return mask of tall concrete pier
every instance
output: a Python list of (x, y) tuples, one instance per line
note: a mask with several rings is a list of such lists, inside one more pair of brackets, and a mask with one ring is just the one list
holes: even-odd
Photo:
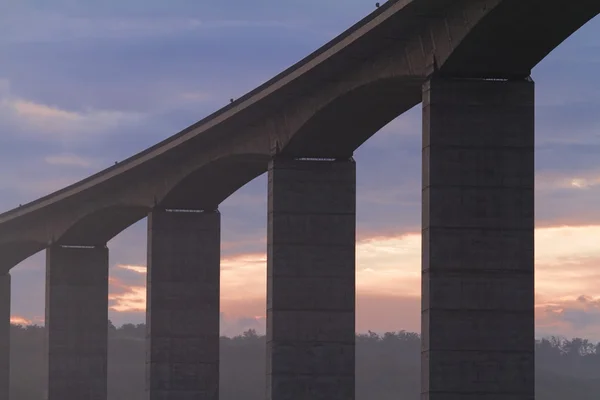
[(106, 246), (78, 247), (54, 245), (47, 249), (46, 269), (46, 320), (48, 363), (48, 400), (107, 400), (107, 344), (108, 322), (108, 250)]
[(267, 400), (354, 400), (355, 372), (355, 215), (355, 164), (353, 160), (313, 160), (275, 159), (269, 164), (268, 203), (267, 331)]
[(10, 366), (10, 324), (11, 302), (11, 277), (9, 273), (0, 275), (0, 399), (9, 399)]
[(219, 395), (220, 245), (220, 213), (216, 210), (166, 210), (156, 209), (148, 216), (147, 328), (148, 332), (147, 373), (147, 388), (149, 400), (217, 400)]
[(423, 98), (423, 190), (422, 333), (423, 337), (422, 376), (422, 399), (437, 400), (471, 399), (534, 400), (534, 83), (528, 79), (515, 81), (474, 79), (468, 80), (435, 78), (424, 85)]

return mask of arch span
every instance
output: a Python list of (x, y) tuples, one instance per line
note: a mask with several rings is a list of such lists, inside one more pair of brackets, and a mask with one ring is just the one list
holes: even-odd
[(26, 259), (46, 248), (47, 244), (31, 241), (22, 241), (18, 242), (6, 243), (0, 245), (0, 274), (6, 273), (12, 268)]
[(89, 246), (100, 245), (104, 245), (111, 239), (131, 225), (147, 216), (150, 209), (144, 206), (124, 205), (115, 205), (99, 209), (79, 219), (73, 224), (59, 237), (55, 238), (55, 242), (67, 245), (84, 245)]
[[(0, 215), (0, 242), (4, 245), (28, 241), (46, 244), (56, 240), (85, 243), (103, 242), (143, 216), (155, 203), (174, 208), (213, 208), (243, 185), (266, 170), (268, 157), (250, 155), (277, 150), (288, 155), (300, 157), (347, 157), (363, 142), (393, 118), (420, 102), (420, 85), (437, 68), (439, 73), (451, 76), (482, 77), (527, 76), (531, 69), (566, 38), (600, 12), (600, 0), (549, 1), (543, 0), (390, 0), (364, 19), (304, 59), (239, 99), (168, 139), (120, 163), (66, 188)], [(121, 203), (145, 206), (138, 209), (115, 205)], [(395, 80), (402, 75), (406, 81)]]
[[(447, 29), (439, 31), (433, 28), (430, 32), (434, 44), (435, 68), (428, 72), (449, 76), (471, 78), (526, 78), (538, 63), (572, 34), (600, 13), (600, 0), (575, 0), (578, 4), (567, 6), (561, 1), (549, 2), (542, 0), (468, 0), (458, 4), (463, 8), (450, 9), (445, 18)], [(410, 79), (405, 77), (374, 79), (337, 96), (320, 108), (291, 135), (281, 152), (289, 156), (320, 157), (347, 157), (367, 139), (396, 117), (421, 102), (421, 84), (428, 76)], [(450, 48), (443, 43), (449, 42)]]
[(573, 0), (569, 2), (561, 0), (502, 0), (482, 17), (446, 58), (438, 57), (440, 72), (444, 74), (459, 77), (475, 78), (479, 77), (518, 78), (529, 76), (532, 69), (565, 40), (594, 17), (600, 13), (600, 0)]
[(417, 80), (408, 80), (404, 78), (375, 80), (353, 89), (334, 99), (318, 110), (293, 134), (291, 139), (282, 150), (282, 154), (300, 157), (333, 157), (346, 158), (351, 156), (356, 149), (370, 137), (395, 118), (414, 106), (421, 101), (421, 82)]
[(166, 195), (158, 201), (158, 205), (165, 208), (184, 209), (196, 209), (213, 210), (217, 208), (221, 202), (247, 183), (267, 171), (270, 156), (263, 154), (250, 154), (236, 154), (219, 158), (192, 171), (173, 185)]

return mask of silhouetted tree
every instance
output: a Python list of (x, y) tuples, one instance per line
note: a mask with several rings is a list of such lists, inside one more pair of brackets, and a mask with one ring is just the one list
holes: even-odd
[[(420, 335), (404, 331), (380, 333), (370, 332), (356, 335), (356, 400), (416, 400), (420, 398)], [(600, 391), (600, 345), (581, 338), (567, 339), (556, 336), (541, 339), (536, 342), (537, 371), (536, 376), (536, 400), (598, 400)], [(237, 337), (221, 337), (221, 400), (263, 400), (265, 388), (265, 362), (266, 348), (265, 337), (257, 334), (256, 330), (248, 330)], [(145, 400), (145, 342), (146, 328), (144, 324), (126, 324), (117, 328), (109, 321), (109, 400)], [(45, 370), (44, 343), (45, 327), (13, 325), (11, 345), (12, 368), (11, 375), (11, 400), (42, 400), (44, 391), (44, 376)]]

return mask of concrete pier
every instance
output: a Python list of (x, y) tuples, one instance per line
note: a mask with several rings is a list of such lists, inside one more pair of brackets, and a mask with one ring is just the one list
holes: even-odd
[(46, 319), (48, 362), (48, 400), (107, 400), (107, 344), (108, 322), (108, 250), (106, 246), (86, 247), (73, 247), (54, 245), (47, 249), (46, 270)]
[(353, 400), (355, 391), (355, 209), (355, 161), (276, 159), (270, 162), (268, 173), (268, 268), (267, 301), (267, 400)]
[(534, 400), (534, 83), (529, 79), (513, 81), (473, 79), (461, 80), (435, 78), (424, 85), (423, 100), (423, 172), (422, 311), (422, 400)]
[(10, 324), (11, 302), (11, 278), (9, 273), (0, 274), (0, 399), (9, 399), (10, 373)]
[(220, 248), (220, 213), (216, 210), (182, 210), (172, 211), (156, 209), (148, 217), (147, 328), (148, 351), (147, 356), (147, 388), (149, 400), (218, 400), (219, 392)]

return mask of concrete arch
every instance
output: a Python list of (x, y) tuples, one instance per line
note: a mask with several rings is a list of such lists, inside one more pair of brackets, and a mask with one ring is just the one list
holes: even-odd
[[(404, 53), (410, 61), (411, 68), (403, 72), (406, 61), (396, 57), (382, 62), (382, 66), (366, 64), (354, 74), (349, 74), (349, 81), (338, 87), (339, 94), (325, 101), (309, 117), (293, 119), (299, 122), (288, 135), (289, 139), (282, 144), (281, 153), (291, 156), (316, 157), (347, 157), (379, 129), (404, 112), (421, 102), (421, 84), (428, 74), (435, 73), (457, 77), (481, 78), (523, 78), (529, 76), (532, 68), (571, 35), (600, 12), (600, 2), (593, 0), (578, 0), (578, 7), (566, 7), (563, 2), (547, 2), (543, 0), (470, 0), (457, 4), (461, 7), (449, 8), (444, 16), (432, 19), (431, 24), (422, 28), (413, 38), (415, 44), (408, 40)], [(425, 64), (430, 56), (435, 64), (429, 71)], [(431, 37), (431, 54), (426, 49), (427, 37)], [(399, 48), (392, 47), (395, 53), (401, 52)], [(422, 47), (423, 53), (413, 49)]]
[(20, 241), (18, 242), (6, 243), (0, 245), (0, 274), (3, 274), (7, 272), (12, 268), (29, 257), (43, 250), (48, 246), (44, 243), (42, 243), (31, 241)]
[(164, 208), (183, 209), (196, 209), (213, 210), (217, 208), (221, 202), (247, 183), (267, 171), (268, 164), (270, 157), (265, 154), (248, 153), (250, 154), (234, 154), (219, 158), (191, 171), (173, 185), (167, 193), (158, 201), (158, 205)]
[(144, 206), (128, 205), (114, 205), (107, 207), (101, 208), (90, 213), (79, 219), (71, 225), (62, 233), (60, 237), (54, 238), (56, 243), (68, 245), (104, 245), (111, 239), (131, 225), (147, 216), (150, 209)]
[(517, 78), (527, 77), (535, 66), (572, 34), (600, 13), (600, 2), (596, 0), (553, 1), (539, 0), (502, 0), (483, 16), (453, 50), (448, 56), (436, 54), (441, 73), (452, 76), (474, 78), (480, 77)]
[(395, 118), (421, 101), (421, 83), (417, 81), (408, 81), (402, 78), (387, 78), (372, 81), (352, 89), (329, 102), (315, 112), (297, 131), (292, 134), (291, 139), (283, 148), (281, 153), (288, 156), (309, 157), (334, 157), (345, 158), (350, 157), (357, 148), (380, 129)]
[(8, 244), (28, 242), (48, 244), (55, 241), (93, 244), (105, 241), (145, 215), (156, 204), (176, 208), (213, 208), (237, 189), (266, 170), (269, 153), (305, 157), (347, 157), (364, 141), (392, 119), (421, 101), (421, 85), (435, 70), (448, 76), (487, 77), (524, 77), (547, 54), (580, 27), (600, 12), (600, 2), (593, 0), (554, 1), (534, 0), (397, 0), (387, 2), (366, 18), (314, 53), (236, 101), (168, 139), (120, 163), (55, 193), (0, 215), (0, 246), (13, 255)]

